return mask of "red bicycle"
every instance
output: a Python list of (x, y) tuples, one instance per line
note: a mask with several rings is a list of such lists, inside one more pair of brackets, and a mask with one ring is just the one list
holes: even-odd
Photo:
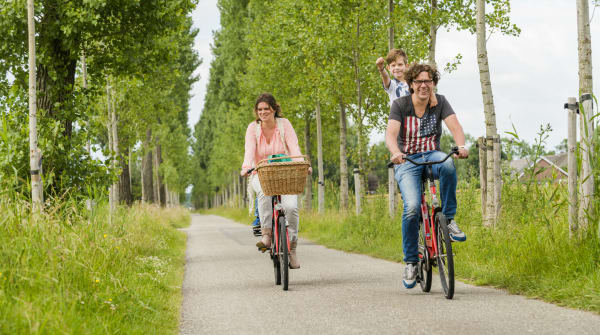
[[(414, 161), (407, 157), (403, 157), (408, 161), (413, 164), (421, 166), (426, 166), (425, 173), (423, 173), (422, 178), (421, 213), (421, 221), (419, 229), (417, 274), (417, 281), (420, 285), (423, 292), (429, 292), (431, 288), (433, 267), (438, 267), (442, 287), (447, 299), (453, 299), (455, 285), (454, 270), (454, 263), (451, 242), (448, 227), (448, 221), (446, 217), (443, 213), (437, 195), (437, 190), (432, 170), (432, 165), (444, 163), (451, 155), (458, 154), (458, 147), (453, 147), (451, 151), (444, 159), (439, 161), (419, 162)], [(428, 202), (424, 193), (428, 187), (430, 191), (431, 202), (433, 205), (433, 209)], [(393, 163), (389, 162), (388, 167), (393, 166)]]

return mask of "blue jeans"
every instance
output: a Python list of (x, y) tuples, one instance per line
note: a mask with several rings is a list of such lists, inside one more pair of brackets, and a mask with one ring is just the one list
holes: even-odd
[[(422, 191), (422, 175), (426, 170), (426, 166), (417, 166), (409, 162), (405, 162), (394, 166), (395, 172), (395, 178), (401, 191), (403, 202), (402, 228), (404, 260), (407, 263), (418, 263), (418, 233), (421, 215), (420, 214), (420, 208)], [(449, 158), (444, 163), (433, 165), (432, 170), (435, 179), (440, 179), (440, 190), (439, 194), (442, 202), (442, 212), (449, 220), (455, 217), (457, 207), (456, 194), (457, 178), (453, 160)], [(442, 160), (447, 154), (439, 151), (429, 151), (427, 152), (410, 155), (408, 157), (417, 162), (434, 161)]]

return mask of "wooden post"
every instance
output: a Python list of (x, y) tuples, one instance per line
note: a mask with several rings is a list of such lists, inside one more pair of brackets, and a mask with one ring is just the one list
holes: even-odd
[(578, 210), (577, 175), (577, 161), (576, 156), (577, 134), (577, 117), (578, 109), (575, 97), (568, 97), (568, 103), (564, 105), (568, 112), (568, 136), (567, 140), (568, 152), (568, 182), (569, 204), (569, 235), (571, 238), (578, 228)]
[(592, 202), (594, 190), (594, 178), (591, 165), (592, 157), (594, 151), (593, 144), (594, 129), (593, 128), (593, 105), (592, 96), (590, 93), (581, 95), (579, 104), (580, 108), (580, 135), (581, 157), (581, 197), (579, 203), (579, 228), (585, 229), (589, 226), (588, 215), (592, 209)]
[(362, 194), (360, 176), (359, 169), (355, 168), (353, 171), (354, 176), (355, 190), (356, 211), (357, 215), (361, 213), (361, 200)]
[(204, 208), (205, 210), (209, 209), (208, 196), (206, 193), (204, 196)]
[(396, 182), (394, 174), (394, 167), (389, 167), (388, 170), (388, 196), (389, 210), (389, 214), (391, 218), (394, 218), (396, 210)]
[(493, 144), (494, 166), (494, 203), (494, 213), (495, 217), (494, 221), (494, 225), (498, 223), (500, 217), (501, 207), (502, 176), (501, 175), (501, 150), (500, 135), (493, 135)]
[(487, 163), (486, 142), (484, 137), (479, 137), (478, 140), (479, 157), (480, 179), (481, 204), (482, 216), (484, 224), (486, 224), (487, 196)]

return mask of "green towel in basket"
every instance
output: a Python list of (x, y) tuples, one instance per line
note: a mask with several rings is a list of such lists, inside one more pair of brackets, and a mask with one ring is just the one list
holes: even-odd
[(278, 162), (288, 162), (293, 161), (289, 158), (275, 159), (270, 160), (272, 159), (270, 158), (283, 157), (288, 156), (284, 154), (276, 154), (274, 155), (269, 155), (268, 158), (271, 159), (267, 162), (269, 163)]

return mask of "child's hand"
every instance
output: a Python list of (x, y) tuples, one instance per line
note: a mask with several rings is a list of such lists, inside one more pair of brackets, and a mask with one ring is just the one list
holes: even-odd
[(378, 69), (380, 72), (383, 71), (383, 70), (385, 66), (385, 59), (383, 57), (379, 57), (376, 61), (376, 65)]
[(435, 107), (438, 103), (435, 92), (432, 89), (430, 100), (430, 108), (431, 108)]

